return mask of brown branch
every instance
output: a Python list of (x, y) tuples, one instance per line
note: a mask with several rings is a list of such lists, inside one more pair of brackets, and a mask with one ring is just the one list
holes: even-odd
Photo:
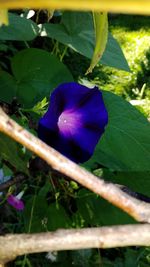
[(35, 0), (37, 1), (31, 0), (0, 0), (0, 8), (6, 8), (13, 9), (26, 8), (28, 7), (36, 9), (47, 8), (54, 10), (57, 9), (80, 10), (89, 10), (102, 11), (117, 12), (122, 13), (141, 14), (150, 14), (150, 1), (148, 0), (126, 0), (122, 1), (118, 0), (71, 0), (73, 1), (67, 0)]
[(150, 224), (143, 224), (141, 225), (134, 225), (118, 226), (95, 228), (76, 229), (66, 230), (62, 229), (54, 232), (43, 233), (33, 234), (15, 234), (13, 235), (9, 234), (5, 236), (0, 236), (0, 263), (4, 263), (14, 259), (19, 255), (51, 251), (70, 250), (80, 249), (95, 248), (109, 248), (131, 246), (150, 246)]
[(18, 174), (13, 178), (12, 179), (1, 184), (0, 185), (0, 192), (3, 191), (13, 185), (19, 182), (19, 183), (25, 180), (27, 177), (26, 175), (19, 173), (21, 174)]
[(68, 159), (52, 148), (47, 145), (36, 137), (30, 133), (7, 116), (1, 108), (0, 110), (0, 131), (1, 131), (17, 141), (42, 158), (56, 170), (64, 174), (102, 197), (121, 209), (137, 220), (143, 222), (150, 222), (150, 204), (145, 203), (130, 196), (124, 192), (118, 187), (111, 183), (107, 183), (102, 179), (98, 178), (84, 169), (79, 166)]

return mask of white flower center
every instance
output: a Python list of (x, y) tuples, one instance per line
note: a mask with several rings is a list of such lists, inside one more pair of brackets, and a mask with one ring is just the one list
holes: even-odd
[(76, 112), (69, 111), (65, 111), (59, 116), (58, 123), (58, 127), (61, 133), (62, 132), (64, 134), (70, 133), (73, 134), (81, 127), (82, 123), (81, 118), (81, 114), (80, 114)]

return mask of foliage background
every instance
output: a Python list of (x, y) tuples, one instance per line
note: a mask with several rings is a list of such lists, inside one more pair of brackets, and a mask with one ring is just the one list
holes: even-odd
[[(103, 95), (109, 114), (110, 121), (106, 133), (98, 145), (92, 159), (83, 166), (107, 180), (128, 186), (133, 190), (150, 197), (149, 188), (150, 168), (149, 163), (150, 155), (149, 148), (150, 128), (147, 119), (150, 115), (149, 106), (149, 89), (150, 85), (149, 74), (149, 61), (150, 57), (149, 46), (149, 17), (120, 15), (115, 17), (109, 15), (110, 29), (109, 39), (106, 50), (101, 61), (91, 74), (84, 76), (89, 65), (94, 46), (94, 32), (91, 13), (57, 12), (50, 21), (46, 10), (36, 12), (30, 19), (26, 19), (29, 15), (28, 10), (23, 11), (11, 12), (9, 16), (10, 25), (0, 27), (0, 89), (0, 101), (4, 109), (18, 122), (36, 135), (38, 120), (46, 110), (50, 92), (60, 83), (75, 80), (89, 85), (97, 84), (104, 90)], [(1, 196), (0, 211), (1, 233), (12, 232), (12, 233), (50, 231), (60, 228), (84, 227), (131, 223), (135, 223), (133, 219), (99, 197), (59, 174), (52, 171), (22, 147), (1, 133), (0, 138), (1, 154), (0, 152), (1, 166), (4, 171), (4, 175), (14, 176), (21, 172), (28, 175), (28, 179), (9, 188), (9, 192), (16, 193), (25, 189), (24, 201), (25, 209), (21, 214), (11, 208), (6, 201), (8, 190)], [(9, 266), (113, 266), (150, 266), (149, 248), (127, 248), (125, 249), (114, 249), (105, 251), (95, 250), (90, 250), (63, 252), (57, 254), (55, 261), (47, 260), (43, 254), (36, 256), (25, 256), (19, 258)], [(136, 100), (145, 101), (136, 108), (126, 101)], [(128, 61), (127, 62), (119, 45), (112, 36), (113, 35), (119, 42)]]

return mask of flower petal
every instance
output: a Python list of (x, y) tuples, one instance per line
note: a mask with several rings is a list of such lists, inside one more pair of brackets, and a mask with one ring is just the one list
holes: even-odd
[(13, 195), (9, 195), (7, 199), (7, 202), (13, 207), (18, 210), (23, 210), (24, 209), (24, 205), (23, 201), (19, 199), (15, 196)]
[(89, 88), (85, 86), (74, 82), (69, 82), (71, 83), (65, 83), (58, 86), (52, 93), (50, 99), (50, 103), (49, 110), (50, 110), (58, 114), (58, 117), (62, 112), (62, 111), (74, 108), (74, 109), (77, 108), (78, 109), (80, 105), (81, 106), (85, 105), (86, 102), (87, 104), (89, 100), (94, 93), (95, 95), (95, 91), (99, 91), (97, 87), (92, 88), (94, 89), (89, 89)]

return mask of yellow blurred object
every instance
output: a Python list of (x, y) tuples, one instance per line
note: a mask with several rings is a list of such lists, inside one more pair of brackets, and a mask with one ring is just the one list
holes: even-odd
[(120, 13), (141, 14), (145, 14), (149, 15), (150, 13), (150, 0), (97, 0), (35, 0), (37, 1), (31, 0), (0, 0), (0, 8), (6, 8), (15, 9), (19, 8), (50, 9), (58, 9), (79, 10), (85, 10), (102, 11)]
[(8, 25), (9, 24), (8, 15), (8, 10), (6, 9), (0, 9), (0, 26), (4, 25)]

